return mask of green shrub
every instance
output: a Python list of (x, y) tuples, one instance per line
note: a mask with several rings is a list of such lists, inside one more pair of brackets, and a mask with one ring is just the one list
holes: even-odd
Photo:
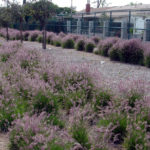
[(79, 40), (76, 45), (76, 49), (80, 51), (84, 51), (85, 49), (85, 41), (83, 40)]
[[(109, 140), (115, 144), (119, 144), (123, 143), (125, 136), (126, 138), (127, 128), (127, 118), (125, 114), (111, 113), (113, 114), (106, 115), (105, 118), (100, 120), (98, 124), (98, 126), (102, 127), (100, 126), (108, 127), (111, 123), (111, 128), (109, 129), (110, 135), (108, 136)], [(114, 137), (118, 136), (117, 137), (117, 138)]]
[(150, 67), (150, 54), (146, 56), (145, 57), (145, 67), (146, 65), (149, 69)]
[(131, 107), (135, 107), (135, 103), (137, 100), (141, 100), (142, 99), (142, 95), (140, 93), (133, 91), (131, 91), (130, 95), (126, 98), (128, 98), (128, 105)]
[(27, 41), (28, 41), (29, 36), (29, 32), (25, 32), (23, 36), (24, 40)]
[(108, 106), (108, 105), (111, 100), (111, 94), (107, 91), (101, 91), (96, 93), (99, 93), (97, 94), (96, 94), (94, 106), (94, 108), (96, 111), (99, 110), (100, 107), (103, 107)]
[(38, 34), (35, 33), (31, 35), (29, 39), (31, 41), (37, 41)]
[(114, 48), (114, 46), (109, 52), (109, 56), (111, 60), (118, 61), (120, 61), (120, 52), (118, 48)]
[(57, 114), (59, 107), (59, 101), (58, 97), (51, 93), (43, 94), (45, 93), (39, 92), (35, 97), (33, 101), (33, 107), (36, 112), (41, 113), (43, 111), (50, 113)]
[(20, 65), (21, 67), (21, 68), (25, 69), (29, 67), (30, 65), (28, 61), (26, 60), (22, 60)]
[(91, 52), (92, 53), (95, 47), (95, 46), (92, 42), (88, 42), (85, 47), (85, 51), (87, 52)]
[(67, 39), (63, 41), (62, 46), (64, 48), (73, 49), (75, 44), (73, 40), (74, 39)]
[(47, 123), (49, 123), (55, 126), (57, 126), (62, 129), (63, 128), (65, 127), (65, 122), (60, 119), (59, 119), (58, 115), (50, 115), (47, 119)]
[(120, 51), (121, 49), (120, 54), (120, 59), (122, 62), (134, 64), (138, 64), (143, 65), (144, 61), (144, 53), (141, 42), (139, 40), (133, 39), (131, 40), (126, 40), (123, 42)]
[(128, 135), (125, 139), (123, 145), (126, 149), (127, 150), (148, 150), (149, 148), (147, 144), (148, 143), (146, 139), (146, 132), (139, 126), (137, 130), (136, 127), (132, 127), (130, 130), (130, 132), (128, 132)]
[(60, 47), (61, 45), (61, 41), (54, 41), (54, 44), (56, 47)]
[(99, 47), (99, 53), (100, 55), (108, 57), (109, 51), (114, 44), (118, 41), (118, 38), (113, 38), (115, 37), (111, 38), (108, 38), (100, 42)]
[(74, 124), (72, 128), (72, 137), (85, 148), (90, 149), (91, 145), (89, 141), (88, 132), (85, 126), (84, 126), (82, 122), (78, 124)]
[(17, 35), (16, 33), (16, 38), (14, 39), (19, 40), (21, 39), (21, 36), (19, 32)]
[(42, 35), (40, 35), (37, 37), (37, 41), (40, 43), (41, 43), (43, 39)]
[(1, 61), (4, 62), (5, 62), (9, 59), (10, 55), (11, 54), (5, 54), (1, 55)]

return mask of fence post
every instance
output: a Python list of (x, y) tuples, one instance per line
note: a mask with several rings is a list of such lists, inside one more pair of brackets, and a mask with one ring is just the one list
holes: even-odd
[(93, 22), (94, 29), (93, 33), (94, 32), (93, 36), (94, 35), (95, 36), (95, 31), (96, 19), (96, 13), (94, 13), (94, 24)]
[(82, 13), (81, 26), (81, 34), (83, 34), (83, 13)]
[(109, 33), (109, 21), (104, 21), (103, 32), (103, 38), (108, 37)]
[(128, 30), (127, 23), (128, 22), (122, 21), (121, 24), (121, 38), (123, 39), (127, 39), (128, 37), (127, 28)]
[(109, 27), (108, 30), (109, 28), (108, 32), (108, 36), (112, 35), (111, 34), (110, 31), (111, 33), (112, 25), (112, 11), (110, 11), (109, 23)]
[(88, 33), (89, 37), (93, 35), (94, 22), (93, 21), (89, 21), (89, 32)]
[(145, 24), (144, 27), (145, 25), (144, 36), (144, 41), (150, 41), (150, 19), (146, 19), (148, 20), (145, 20)]
[(70, 33), (71, 31), (71, 21), (67, 21), (67, 33)]
[(81, 34), (81, 21), (82, 20), (78, 19), (77, 24), (77, 34)]
[(131, 18), (131, 11), (129, 11), (129, 18), (128, 31), (128, 39), (130, 39), (130, 30)]

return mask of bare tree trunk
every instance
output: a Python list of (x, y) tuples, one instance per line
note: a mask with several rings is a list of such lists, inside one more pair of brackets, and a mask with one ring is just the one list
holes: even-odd
[(46, 49), (46, 25), (44, 23), (43, 30), (43, 37), (42, 48), (45, 49)]
[(8, 42), (9, 40), (9, 35), (8, 30), (8, 26), (7, 24), (6, 31), (6, 38)]
[(22, 31), (23, 33), (23, 28), (22, 19), (20, 19), (20, 40), (22, 44), (23, 42), (23, 34)]

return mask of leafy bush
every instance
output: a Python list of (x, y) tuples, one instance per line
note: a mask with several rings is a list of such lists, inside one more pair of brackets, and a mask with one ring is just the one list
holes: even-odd
[(62, 47), (64, 48), (73, 49), (75, 44), (72, 38), (71, 40), (69, 37), (65, 37), (62, 42)]
[(37, 41), (37, 38), (40, 33), (39, 31), (33, 31), (30, 33), (29, 40), (32, 41)]
[(94, 41), (95, 45), (99, 45), (97, 44), (99, 43), (101, 39), (99, 37), (95, 36), (94, 35), (91, 39)]
[(94, 48), (95, 48), (95, 44), (91, 41), (89, 39), (86, 43), (85, 50), (87, 52), (93, 52)]
[(141, 41), (134, 39), (130, 40), (128, 40), (124, 41), (120, 47), (121, 47), (120, 50), (121, 48), (120, 59), (121, 61), (127, 63), (138, 64), (142, 65), (144, 61), (144, 53), (143, 48), (141, 42)]
[(29, 35), (30, 33), (27, 31), (23, 33), (23, 37), (25, 41), (28, 41)]
[(59, 41), (55, 41), (54, 44), (56, 47), (60, 47), (61, 46), (61, 42)]
[(146, 55), (148, 56), (145, 56), (145, 64), (149, 69), (150, 67), (150, 55)]
[(108, 53), (109, 56), (111, 60), (118, 61), (120, 61), (120, 52), (121, 54), (120, 47), (120, 43), (123, 41), (119, 40), (118, 41), (118, 42), (111, 47)]
[(51, 32), (48, 32), (47, 35), (47, 43), (50, 44), (52, 43), (52, 40), (55, 35), (56, 37), (55, 33)]
[(40, 43), (41, 43), (43, 39), (42, 35), (40, 35), (37, 37), (37, 41)]
[(80, 51), (84, 51), (85, 49), (85, 43), (84, 39), (79, 39), (76, 44), (76, 49)]
[(118, 38), (108, 38), (104, 40), (99, 43), (99, 53), (104, 56), (108, 56), (109, 51), (110, 49), (113, 45), (114, 44), (118, 41)]
[(58, 47), (62, 46), (61, 45), (61, 38), (59, 36), (55, 36), (53, 37), (51, 43), (52, 41), (54, 42), (50, 44), (57, 46)]

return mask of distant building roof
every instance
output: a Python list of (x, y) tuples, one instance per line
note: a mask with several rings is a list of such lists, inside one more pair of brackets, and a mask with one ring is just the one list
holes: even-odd
[[(148, 16), (149, 18), (150, 14), (150, 4), (142, 4), (142, 5), (126, 6), (117, 6), (111, 7), (95, 8), (91, 8), (91, 12), (89, 14), (85, 14), (84, 17), (93, 17), (95, 12), (96, 12), (96, 16), (99, 17), (102, 15), (102, 12), (106, 12), (104, 13), (109, 16), (111, 11), (113, 12), (112, 15), (113, 18), (117, 18), (128, 17), (130, 9), (131, 11), (131, 15), (134, 16)], [(81, 14), (79, 13), (85, 13), (85, 10), (80, 11), (77, 13)]]

